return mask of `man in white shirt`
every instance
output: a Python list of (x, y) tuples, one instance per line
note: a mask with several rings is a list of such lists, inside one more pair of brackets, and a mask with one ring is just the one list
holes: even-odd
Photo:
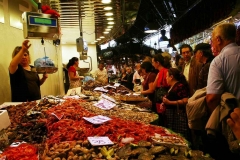
[(197, 88), (198, 76), (202, 66), (202, 64), (196, 61), (194, 56), (192, 56), (192, 54), (193, 50), (191, 46), (187, 44), (183, 44), (180, 48), (180, 52), (185, 62), (185, 65), (184, 63), (182, 71), (185, 77), (188, 82), (190, 91), (190, 96), (192, 96), (194, 92), (195, 92)]

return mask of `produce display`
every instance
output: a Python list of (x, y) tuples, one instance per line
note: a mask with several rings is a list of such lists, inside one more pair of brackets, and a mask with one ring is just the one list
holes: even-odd
[[(2, 154), (0, 154), (0, 159), (15, 160), (33, 160), (37, 159), (44, 160), (101, 160), (107, 159), (112, 160), (152, 160), (157, 159), (212, 159), (204, 156), (202, 152), (193, 151), (188, 148), (188, 144), (184, 138), (177, 134), (169, 131), (168, 129), (159, 126), (148, 124), (158, 118), (158, 115), (152, 113), (146, 109), (142, 109), (133, 104), (128, 104), (117, 101), (117, 106), (109, 110), (103, 110), (93, 105), (96, 102), (88, 102), (83, 99), (75, 99), (49, 96), (44, 98), (37, 102), (28, 102), (13, 106), (6, 107), (12, 125), (5, 130), (9, 140), (9, 145), (18, 142), (22, 143), (14, 147), (10, 146), (4, 149)], [(86, 120), (86, 117), (94, 117), (100, 115), (107, 116), (110, 120), (95, 124)], [(107, 145), (100, 137), (107, 137), (112, 143)], [(100, 98), (99, 92), (87, 91), (91, 95)], [(89, 139), (89, 136), (99, 140), (92, 143)], [(110, 99), (115, 97), (113, 95)]]
[[(91, 112), (95, 114), (97, 114), (112, 117), (117, 117), (122, 119), (129, 120), (137, 121), (149, 124), (157, 119), (158, 119), (158, 115), (153, 113), (150, 113), (149, 110), (139, 108), (134, 105), (132, 105), (124, 104), (119, 107), (114, 107), (113, 109), (109, 111), (103, 110), (93, 105), (93, 102), (82, 102), (82, 107)], [(144, 112), (141, 112), (142, 111)]]

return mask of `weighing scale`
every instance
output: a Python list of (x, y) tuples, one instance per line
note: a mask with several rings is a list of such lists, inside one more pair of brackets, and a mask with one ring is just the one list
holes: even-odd
[(53, 18), (51, 14), (46, 14), (35, 12), (24, 12), (22, 15), (23, 30), (24, 38), (29, 39), (42, 39), (42, 38), (50, 40), (55, 40), (59, 38), (59, 28), (58, 19), (54, 17)]

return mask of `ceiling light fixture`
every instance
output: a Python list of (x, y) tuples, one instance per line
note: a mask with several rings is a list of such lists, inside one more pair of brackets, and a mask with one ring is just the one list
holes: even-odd
[(95, 41), (95, 43), (99, 41), (95, 40), (94, 43)]
[(113, 28), (113, 26), (107, 26), (107, 28)]
[(99, 38), (95, 40), (99, 41), (102, 39)]
[(104, 30), (109, 31), (112, 29), (108, 28)]
[(159, 26), (155, 23), (148, 23), (144, 28), (144, 33), (154, 33), (158, 32)]
[(109, 24), (114, 24), (114, 22), (112, 21), (110, 22), (107, 23)]
[(104, 36), (100, 36), (101, 39), (106, 38)]
[(110, 3), (112, 1), (110, 0), (103, 0), (100, 2), (105, 3)]
[(108, 6), (103, 8), (105, 9), (103, 10), (112, 10), (112, 7)]
[(114, 20), (114, 19), (110, 17), (108, 18), (106, 19), (108, 20)]
[(106, 34), (110, 33), (107, 31), (102, 32), (105, 34)]
[(104, 14), (107, 16), (112, 16), (114, 14), (112, 12), (108, 12)]

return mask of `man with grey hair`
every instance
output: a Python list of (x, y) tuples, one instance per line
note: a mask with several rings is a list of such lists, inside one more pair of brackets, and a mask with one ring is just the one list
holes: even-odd
[[(240, 47), (235, 43), (236, 33), (236, 28), (234, 24), (228, 23), (224, 23), (215, 27), (212, 33), (212, 46), (216, 51), (221, 53), (211, 62), (207, 83), (207, 91), (206, 100), (209, 113), (211, 114), (220, 103), (222, 94), (226, 92), (232, 93), (236, 98), (240, 100)], [(236, 151), (239, 153), (240, 149), (239, 140), (237, 136), (240, 131), (240, 127), (237, 131), (235, 124), (231, 123), (231, 119), (228, 119), (228, 122), (231, 129), (225, 125), (226, 121), (224, 118), (219, 126), (219, 132), (215, 132), (215, 136), (209, 135), (208, 136), (207, 144), (205, 145), (209, 150), (209, 152), (214, 159), (223, 159), (240, 160), (239, 154), (231, 153)], [(233, 132), (235, 135), (235, 139), (232, 135)], [(230, 152), (229, 147), (231, 150)]]
[(220, 102), (221, 96), (224, 92), (228, 92), (233, 94), (235, 96), (240, 100), (240, 47), (235, 43), (236, 33), (236, 28), (234, 24), (228, 23), (224, 23), (219, 25), (213, 30), (212, 35), (212, 46), (220, 53), (212, 62), (210, 66), (208, 79), (207, 84), (207, 94), (206, 99), (208, 107), (210, 113), (215, 109)]

